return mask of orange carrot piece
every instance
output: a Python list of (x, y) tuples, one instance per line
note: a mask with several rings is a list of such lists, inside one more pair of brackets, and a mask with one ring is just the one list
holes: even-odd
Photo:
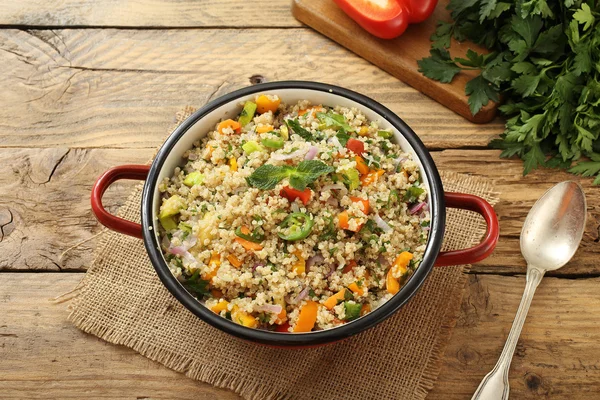
[(293, 331), (297, 333), (306, 332), (310, 332), (313, 328), (316, 322), (318, 310), (318, 304), (313, 301), (307, 301), (307, 303), (300, 309), (300, 313), (295, 325)]
[(217, 304), (212, 307), (211, 306), (211, 311), (212, 311), (217, 314), (219, 314), (224, 310), (226, 310), (229, 304), (229, 302), (225, 300), (222, 300), (217, 303)]
[(350, 230), (356, 232), (360, 231), (360, 228), (361, 230), (363, 224), (359, 224), (356, 228), (351, 229), (349, 223), (350, 216), (349, 215), (347, 211), (344, 211), (338, 215), (338, 225), (341, 229)]
[(242, 238), (236, 236), (235, 240), (243, 247), (247, 250), (258, 251), (262, 250), (263, 246), (257, 243), (251, 242)]
[(210, 292), (212, 296), (219, 299), (223, 297), (223, 294), (220, 290), (216, 289), (211, 289)]
[(220, 259), (220, 255), (216, 252), (213, 252), (210, 259), (208, 264), (209, 266), (213, 266), (213, 269), (209, 272), (202, 275), (202, 279), (205, 280), (210, 281), (215, 277), (217, 273), (221, 263)]
[(242, 261), (238, 259), (235, 255), (231, 254), (227, 256), (228, 261), (235, 267), (238, 268), (240, 268), (242, 264)]
[(366, 215), (367, 214), (370, 212), (370, 204), (368, 199), (364, 199), (357, 197), (351, 196), (350, 198), (352, 202), (357, 203), (359, 202), (362, 203), (363, 207), (363, 211)]
[(356, 165), (356, 169), (358, 170), (361, 175), (367, 175), (370, 171), (369, 167), (368, 166), (363, 158), (359, 156), (355, 156)]
[(345, 294), (346, 289), (344, 288), (335, 294), (329, 297), (323, 304), (328, 310), (330, 310), (338, 304), (338, 301), (340, 301), (344, 300)]
[(311, 113), (318, 112), (322, 112), (326, 110), (321, 106), (320, 105), (318, 106), (314, 106), (301, 110), (299, 110), (298, 115), (300, 116), (304, 115), (309, 112)]
[(377, 181), (385, 172), (385, 170), (375, 170), (377, 171), (372, 171), (365, 175), (360, 178), (361, 182), (363, 186), (367, 186)]
[(235, 133), (240, 133), (241, 131), (241, 127), (240, 123), (231, 119), (227, 119), (219, 123), (218, 127), (218, 131), (220, 134), (224, 134), (223, 130), (227, 128), (231, 128), (234, 132)]

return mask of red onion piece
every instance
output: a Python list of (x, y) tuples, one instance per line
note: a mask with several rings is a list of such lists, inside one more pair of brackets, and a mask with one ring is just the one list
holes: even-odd
[(330, 140), (331, 143), (337, 147), (341, 149), (343, 147), (340, 142), (338, 138), (335, 136), (333, 136)]
[(331, 205), (335, 207), (337, 207), (339, 204), (338, 200), (336, 198), (332, 197), (330, 197), (326, 202), (326, 203)]
[(275, 160), (282, 161), (288, 160), (299, 156), (303, 153), (303, 150), (297, 150), (297, 151), (287, 154), (274, 153), (270, 156)]
[(420, 202), (410, 207), (408, 211), (412, 215), (419, 213), (426, 205), (428, 203), (422, 202)]
[(265, 304), (260, 306), (256, 307), (256, 310), (260, 312), (266, 312), (274, 314), (280, 314), (282, 310), (282, 306), (280, 305)]
[(188, 251), (185, 249), (181, 246), (176, 246), (174, 247), (170, 247), (168, 248), (168, 252), (172, 254), (182, 256)]
[(263, 262), (256, 262), (252, 267), (252, 272), (253, 272), (260, 266), (265, 266), (265, 263)]
[(315, 146), (311, 146), (305, 156), (305, 160), (312, 160), (316, 156), (318, 152), (318, 148)]
[(294, 304), (296, 304), (300, 303), (303, 299), (307, 297), (309, 291), (309, 287), (307, 286), (302, 290), (294, 300)]
[(312, 267), (313, 265), (322, 263), (324, 261), (324, 257), (320, 254), (317, 254), (307, 259), (306, 264), (306, 268), (308, 269)]
[(171, 246), (171, 244), (169, 239), (166, 234), (162, 239), (161, 241), (161, 245), (162, 245), (164, 249), (169, 249)]
[(378, 227), (384, 231), (386, 233), (388, 233), (392, 231), (392, 228), (377, 214), (375, 214), (374, 219), (374, 220)]
[(332, 265), (331, 264), (330, 269), (329, 273), (325, 276), (326, 279), (330, 277), (335, 271), (336, 270), (334, 266)]

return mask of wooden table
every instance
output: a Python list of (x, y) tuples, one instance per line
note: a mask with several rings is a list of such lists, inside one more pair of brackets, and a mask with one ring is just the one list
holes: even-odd
[[(102, 171), (117, 164), (146, 162), (162, 142), (176, 112), (186, 105), (197, 107), (229, 91), (261, 81), (293, 79), (314, 80), (341, 85), (369, 95), (395, 111), (411, 125), (430, 149), (440, 169), (472, 174), (494, 180), (501, 199), (496, 208), (501, 224), (501, 238), (494, 255), (471, 269), (457, 326), (445, 354), (443, 368), (429, 399), (467, 399), (499, 356), (523, 291), (525, 266), (519, 251), (518, 239), (524, 217), (535, 200), (554, 183), (577, 178), (587, 189), (589, 210), (587, 227), (582, 247), (569, 266), (548, 275), (537, 291), (509, 373), (513, 399), (587, 399), (600, 397), (600, 285), (598, 193), (589, 180), (550, 170), (537, 171), (524, 178), (520, 161), (498, 159), (499, 152), (485, 148), (489, 140), (502, 131), (502, 120), (485, 125), (472, 124), (293, 19), (288, 1), (183, 0), (179, 1), (49, 0), (44, 2), (0, 0), (0, 82), (0, 346), (0, 398), (119, 398), (238, 399), (237, 395), (186, 378), (123, 347), (113, 346), (81, 332), (67, 322), (65, 304), (54, 304), (51, 299), (74, 288), (87, 269), (101, 228), (90, 212), (89, 195), (92, 183)], [(104, 197), (113, 211), (122, 203), (132, 184), (118, 183)]]

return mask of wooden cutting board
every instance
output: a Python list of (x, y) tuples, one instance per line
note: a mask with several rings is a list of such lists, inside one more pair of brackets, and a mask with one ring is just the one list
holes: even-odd
[[(403, 35), (393, 40), (380, 39), (369, 34), (349, 17), (331, 0), (293, 0), (292, 13), (300, 21), (311, 27), (418, 90), (469, 120), (476, 123), (487, 123), (495, 117), (498, 104), (490, 102), (474, 116), (470, 112), (465, 93), (465, 86), (468, 81), (477, 75), (477, 71), (464, 71), (458, 74), (450, 84), (445, 84), (425, 78), (418, 70), (417, 60), (429, 55), (430, 43), (429, 38), (434, 31), (438, 20), (450, 20), (446, 7), (448, 0), (440, 1), (433, 15), (423, 23), (409, 26)], [(453, 40), (450, 51), (453, 56), (463, 56), (469, 48), (481, 52), (487, 52), (485, 49), (470, 42), (459, 43)]]

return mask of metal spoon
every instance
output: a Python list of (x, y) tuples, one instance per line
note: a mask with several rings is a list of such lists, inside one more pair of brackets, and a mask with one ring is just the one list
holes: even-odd
[(536, 288), (541, 281), (546, 271), (557, 270), (566, 264), (572, 257), (576, 251), (581, 241), (585, 225), (586, 215), (586, 203), (584, 194), (580, 185), (574, 182), (567, 181), (558, 184), (549, 190), (534, 204), (527, 217), (522, 229), (520, 241), (521, 251), (528, 265), (527, 270), (525, 291), (504, 348), (497, 363), (490, 373), (485, 376), (471, 400), (505, 400), (509, 398), (509, 388), (508, 373), (512, 357)]

